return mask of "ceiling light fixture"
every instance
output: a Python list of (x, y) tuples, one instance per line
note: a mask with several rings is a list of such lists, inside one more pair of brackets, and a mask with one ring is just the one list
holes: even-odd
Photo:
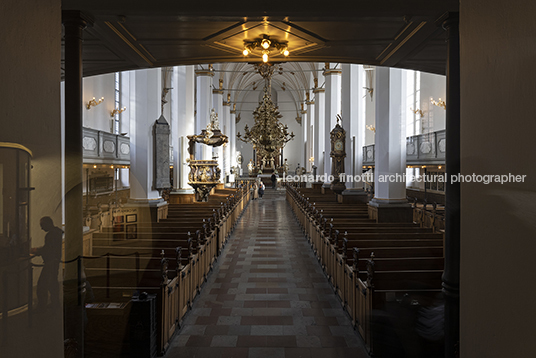
[(254, 111), (253, 115), (255, 122), (251, 130), (246, 123), (244, 129), (245, 133), (243, 137), (239, 131), (236, 135), (238, 139), (246, 143), (250, 143), (257, 152), (258, 158), (265, 158), (269, 161), (272, 157), (277, 164), (277, 157), (282, 149), (289, 141), (294, 139), (295, 135), (293, 132), (288, 132), (288, 125), (281, 123), (278, 119), (283, 117), (280, 113), (277, 106), (273, 102), (271, 98), (271, 77), (275, 71), (272, 64), (261, 64), (256, 66), (257, 71), (265, 80), (263, 100)]
[(270, 39), (269, 35), (262, 35), (262, 38), (256, 39), (252, 41), (244, 41), (244, 48), (242, 54), (246, 56), (257, 53), (257, 54), (262, 56), (262, 61), (266, 64), (269, 60), (269, 56), (277, 51), (282, 55), (286, 57), (290, 55), (288, 48), (288, 43), (284, 42), (280, 42), (274, 39)]

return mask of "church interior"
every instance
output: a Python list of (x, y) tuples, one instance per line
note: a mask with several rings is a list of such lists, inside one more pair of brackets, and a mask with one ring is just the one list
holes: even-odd
[(533, 4), (475, 0), (461, 1), (293, 2), (174, 2), (45, 0), (40, 2), (7, 0), (0, 5), (0, 42), (5, 50), (0, 63), (2, 106), (0, 144), (0, 356), (13, 357), (459, 357), (530, 357), (536, 352), (531, 317), (536, 313), (533, 299), (536, 171), (526, 153), (534, 152), (531, 92), (535, 92)]

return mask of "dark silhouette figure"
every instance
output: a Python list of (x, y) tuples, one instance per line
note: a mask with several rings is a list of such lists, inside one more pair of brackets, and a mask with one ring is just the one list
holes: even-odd
[(272, 173), (271, 178), (272, 184), (272, 188), (275, 189), (276, 189), (276, 184), (277, 178), (275, 173)]
[(48, 294), (50, 294), (50, 300), (53, 308), (60, 308), (59, 287), (58, 277), (59, 269), (59, 265), (61, 260), (62, 240), (63, 232), (60, 228), (56, 227), (50, 217), (42, 217), (40, 221), (41, 229), (48, 233), (45, 236), (45, 244), (41, 247), (33, 248), (31, 253), (43, 257), (44, 265), (37, 284), (37, 294), (38, 304), (36, 310), (44, 310), (48, 302)]
[(264, 193), (265, 187), (264, 183), (261, 180), (259, 183), (259, 187), (258, 191), (259, 195), (259, 198), (262, 199)]

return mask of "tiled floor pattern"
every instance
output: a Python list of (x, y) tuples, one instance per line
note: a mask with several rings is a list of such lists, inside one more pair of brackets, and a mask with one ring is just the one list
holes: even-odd
[(262, 200), (252, 201), (233, 234), (208, 281), (185, 319), (180, 333), (175, 338), (165, 356), (167, 358), (208, 357), (291, 358), (338, 357), (368, 358), (360, 339), (352, 328), (350, 321), (332, 290), (292, 214), (291, 210), (285, 200), (285, 191), (268, 189)]

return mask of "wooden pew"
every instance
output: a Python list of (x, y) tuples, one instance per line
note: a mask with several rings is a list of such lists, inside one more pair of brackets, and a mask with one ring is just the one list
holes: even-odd
[[(441, 279), (444, 261), (443, 256), (443, 234), (434, 234), (432, 229), (423, 229), (414, 223), (396, 224), (376, 224), (364, 213), (365, 205), (346, 206), (336, 203), (329, 198), (315, 192), (289, 187), (287, 191), (287, 198), (300, 224), (326, 271), (327, 275), (366, 343), (371, 353), (375, 350), (370, 324), (370, 316), (373, 309), (382, 309), (388, 301), (396, 300), (408, 293), (417, 297), (435, 295), (441, 291)], [(353, 257), (354, 248), (366, 258)], [(372, 252), (374, 257), (369, 259)]]
[(177, 326), (201, 288), (215, 259), (250, 199), (249, 185), (239, 189), (216, 190), (207, 203), (181, 204), (170, 204), (168, 210), (168, 217), (156, 222), (138, 222), (135, 238), (127, 239), (125, 233), (104, 232), (96, 234), (93, 241), (93, 257), (84, 259), (88, 281), (92, 284), (96, 297), (103, 301), (119, 302), (129, 300), (133, 291), (153, 293), (158, 294), (157, 303), (159, 353), (163, 353)]

